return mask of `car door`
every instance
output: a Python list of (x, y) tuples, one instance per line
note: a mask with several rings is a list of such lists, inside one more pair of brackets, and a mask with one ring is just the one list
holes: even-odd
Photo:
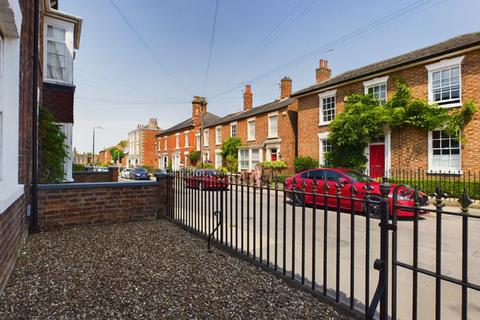
[[(344, 185), (341, 191), (341, 197), (348, 197), (350, 188), (350, 179), (340, 172), (335, 170), (325, 170), (325, 179), (327, 184), (329, 188), (328, 193), (330, 197), (328, 199), (328, 206), (336, 208), (337, 206), (337, 184), (341, 179), (345, 179), (346, 183)], [(344, 209), (348, 209), (350, 205), (350, 200), (346, 199), (340, 199), (340, 207)]]
[(308, 176), (306, 188), (307, 193), (305, 197), (305, 202), (308, 204), (313, 204), (314, 200), (313, 190), (314, 180), (316, 184), (315, 193), (315, 202), (319, 205), (323, 205), (324, 201), (324, 197), (322, 195), (324, 192), (324, 169), (314, 170), (310, 171)]

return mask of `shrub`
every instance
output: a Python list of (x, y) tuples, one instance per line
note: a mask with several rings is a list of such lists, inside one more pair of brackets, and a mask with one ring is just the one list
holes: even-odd
[(318, 160), (316, 160), (310, 157), (297, 157), (294, 162), (295, 173), (296, 172), (297, 173), (312, 169), (317, 168), (319, 167), (319, 163)]
[(201, 155), (200, 151), (196, 150), (198, 151), (191, 151), (188, 156), (191, 164), (195, 166), (198, 162), (200, 159)]
[(238, 149), (241, 145), (241, 140), (237, 137), (231, 137), (229, 138), (223, 142), (222, 147), (222, 156), (226, 161), (226, 166), (229, 172), (237, 172), (238, 170)]
[(73, 164), (72, 167), (72, 171), (76, 172), (81, 171), (85, 171), (85, 165), (81, 164)]
[(197, 167), (197, 168), (202, 169), (213, 169), (215, 168), (213, 164), (205, 162), (206, 163), (200, 163)]
[(52, 113), (42, 107), (39, 110), (39, 130), (38, 134), (39, 144), (39, 181), (42, 183), (58, 183), (64, 179), (64, 163), (67, 156), (67, 146), (65, 143), (66, 137), (57, 123)]

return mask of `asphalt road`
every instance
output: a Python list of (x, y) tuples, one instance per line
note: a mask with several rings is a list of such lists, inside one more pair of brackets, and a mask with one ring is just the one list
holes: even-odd
[[(277, 208), (278, 218), (275, 225), (276, 207), (275, 195), (273, 190), (268, 197), (265, 190), (261, 196), (258, 190), (253, 195), (253, 190), (241, 192), (235, 193), (235, 189), (226, 193), (223, 203), (224, 221), (217, 236), (226, 240), (229, 245), (240, 248), (252, 255), (259, 257), (265, 262), (274, 265), (276, 248), (278, 269), (282, 269), (284, 265), (288, 275), (293, 271), (300, 282), (303, 275), (308, 286), (314, 281), (318, 290), (323, 290), (324, 282), (330, 295), (335, 296), (338, 267), (340, 277), (338, 281), (340, 299), (348, 304), (350, 297), (351, 264), (353, 261), (354, 304), (356, 308), (364, 310), (366, 300), (370, 301), (374, 294), (378, 279), (378, 271), (373, 269), (373, 262), (379, 257), (380, 235), (379, 220), (369, 219), (359, 214), (353, 215), (320, 209), (313, 212), (312, 208), (293, 208), (290, 204), (283, 205), (283, 193), (279, 191)], [(212, 213), (220, 208), (222, 204), (220, 193), (216, 192), (186, 189), (176, 191), (177, 198), (175, 212), (177, 219), (194, 224), (196, 229), (208, 234), (213, 228)], [(441, 248), (442, 274), (457, 279), (462, 279), (462, 217), (444, 214), (441, 218), (442, 234)], [(427, 270), (435, 272), (436, 264), (436, 213), (431, 213), (418, 220), (419, 233), (418, 244), (418, 266)], [(413, 271), (397, 267), (397, 319), (412, 319)], [(480, 219), (470, 218), (468, 222), (468, 279), (470, 283), (480, 284)], [(418, 274), (418, 319), (435, 319), (435, 279), (431, 276)], [(446, 281), (441, 281), (441, 307), (442, 319), (461, 319), (461, 287)], [(398, 224), (398, 245), (397, 260), (411, 265), (413, 261), (414, 224), (413, 220), (400, 220)], [(468, 289), (468, 319), (480, 319), (480, 292)], [(351, 254), (352, 242), (351, 233), (354, 229), (354, 251), (353, 260)], [(365, 273), (368, 268), (370, 278), (369, 282), (365, 282)], [(450, 211), (459, 212), (459, 208), (443, 208)], [(370, 249), (368, 263), (366, 257), (366, 247)], [(326, 261), (326, 276), (324, 279), (324, 261)], [(368, 300), (365, 294), (367, 285), (369, 294)], [(480, 213), (478, 209), (473, 209), (472, 213)], [(283, 249), (285, 245), (285, 261), (283, 257)], [(337, 265), (337, 252), (340, 260)], [(302, 255), (305, 262), (302, 268)], [(267, 261), (267, 249), (270, 254)]]

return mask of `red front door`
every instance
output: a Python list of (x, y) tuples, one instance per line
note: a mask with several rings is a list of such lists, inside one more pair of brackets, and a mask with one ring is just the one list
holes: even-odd
[(383, 144), (378, 144), (373, 145), (370, 145), (370, 162), (369, 160), (370, 168), (369, 167), (370, 176), (373, 178), (383, 177), (385, 172), (385, 145)]

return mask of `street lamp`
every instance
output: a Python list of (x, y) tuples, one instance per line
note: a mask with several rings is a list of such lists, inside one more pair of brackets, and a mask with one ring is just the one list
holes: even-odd
[(93, 128), (93, 133), (92, 150), (92, 166), (94, 170), (95, 168), (95, 130), (98, 129), (104, 129), (104, 128), (100, 126), (97, 126)]

